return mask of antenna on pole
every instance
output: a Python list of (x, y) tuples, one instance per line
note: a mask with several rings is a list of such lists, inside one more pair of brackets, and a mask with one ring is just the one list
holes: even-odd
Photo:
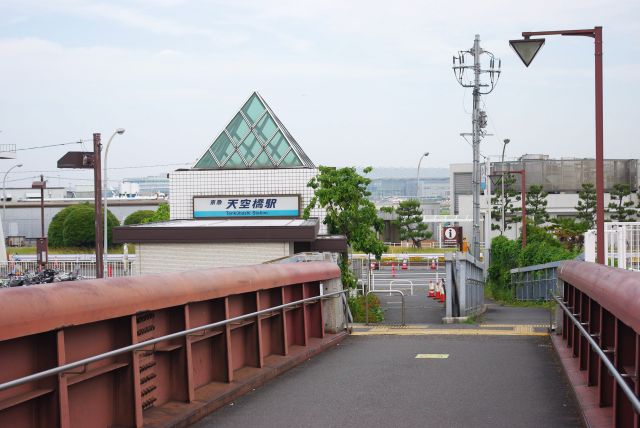
[[(472, 140), (473, 154), (473, 169), (472, 178), (473, 200), (473, 227), (472, 254), (476, 260), (479, 260), (480, 250), (480, 205), (479, 201), (480, 185), (479, 146), (481, 140), (486, 134), (487, 117), (486, 112), (480, 109), (480, 97), (490, 93), (495, 89), (501, 73), (501, 60), (495, 57), (491, 52), (483, 50), (480, 46), (480, 36), (476, 34), (473, 47), (467, 51), (458, 51), (457, 58), (454, 54), (452, 68), (456, 79), (462, 87), (473, 88)], [(483, 54), (488, 58), (488, 66), (483, 68), (482, 64)], [(473, 57), (472, 63), (465, 64), (465, 57)], [(488, 75), (488, 79), (481, 79), (483, 74)], [(489, 239), (488, 235), (485, 240)]]

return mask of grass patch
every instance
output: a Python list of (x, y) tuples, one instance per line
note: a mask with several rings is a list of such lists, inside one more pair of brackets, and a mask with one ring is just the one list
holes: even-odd
[(468, 317), (467, 318), (463, 323), (473, 325), (478, 324), (478, 317), (477, 315), (473, 315)]
[[(348, 304), (355, 323), (365, 323), (365, 298), (362, 294), (357, 296), (348, 298)], [(369, 294), (367, 299), (369, 304), (368, 307), (368, 319), (370, 323), (381, 323), (384, 319), (384, 313), (381, 307), (379, 298), (373, 294)]]

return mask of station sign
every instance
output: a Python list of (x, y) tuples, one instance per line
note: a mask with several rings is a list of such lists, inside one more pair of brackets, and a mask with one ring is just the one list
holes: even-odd
[(193, 198), (193, 218), (282, 218), (297, 218), (301, 215), (299, 195), (248, 195), (230, 196), (227, 195), (223, 196), (207, 196), (205, 197), (197, 196)]

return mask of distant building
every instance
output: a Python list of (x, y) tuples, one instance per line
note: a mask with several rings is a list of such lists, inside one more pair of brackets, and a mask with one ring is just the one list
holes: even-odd
[[(121, 195), (136, 193), (140, 196), (151, 196), (161, 194), (168, 196), (170, 188), (169, 179), (167, 175), (160, 175), (158, 176), (152, 176), (133, 178), (125, 178), (122, 182), (119, 189)], [(132, 190), (137, 190), (137, 192), (132, 192)]]
[[(541, 185), (547, 194), (547, 211), (551, 217), (575, 217), (576, 213), (575, 207), (579, 201), (578, 193), (585, 183), (595, 184), (595, 160), (566, 158), (560, 159), (550, 159), (548, 155), (525, 155), (515, 161), (491, 162), (490, 167), (492, 176), (504, 171), (525, 170), (527, 190), (533, 185)], [(640, 187), (640, 161), (636, 159), (604, 159), (605, 208), (610, 200), (610, 192), (616, 184), (629, 184), (634, 202), (637, 197), (635, 193)], [(450, 171), (452, 202), (452, 214), (472, 217), (472, 164), (450, 164)], [(480, 202), (481, 209), (485, 214), (489, 209), (491, 195), (484, 195), (485, 175), (483, 171)], [(519, 225), (506, 232), (508, 237), (519, 236), (521, 226)], [(469, 240), (471, 223), (461, 224), (464, 229), (464, 234)], [(515, 181), (513, 188), (520, 189), (520, 174), (512, 174)], [(481, 241), (484, 241), (484, 225), (481, 223)], [(494, 231), (493, 237), (500, 232)], [(480, 221), (484, 224), (484, 215)], [(485, 165), (481, 164), (483, 170)]]

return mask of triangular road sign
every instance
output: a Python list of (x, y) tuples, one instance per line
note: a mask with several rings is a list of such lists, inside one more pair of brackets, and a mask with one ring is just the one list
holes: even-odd
[(545, 39), (541, 38), (536, 39), (530, 39), (510, 40), (509, 43), (511, 47), (512, 47), (524, 64), (524, 65), (528, 67), (537, 54), (540, 49), (545, 43)]

